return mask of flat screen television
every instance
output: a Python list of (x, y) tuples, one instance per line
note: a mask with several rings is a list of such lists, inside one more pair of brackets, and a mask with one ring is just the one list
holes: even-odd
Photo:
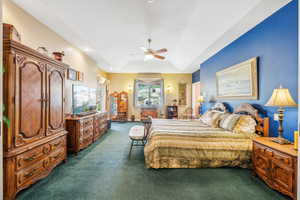
[(76, 85), (74, 84), (72, 88), (73, 113), (74, 114), (82, 114), (86, 113), (95, 112), (97, 109), (97, 100), (96, 89), (87, 87), (88, 86), (80, 85)]

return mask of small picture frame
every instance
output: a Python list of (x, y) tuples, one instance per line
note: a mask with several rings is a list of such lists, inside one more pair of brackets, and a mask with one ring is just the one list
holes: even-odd
[(77, 79), (77, 71), (71, 68), (69, 68), (67, 72), (69, 72), (67, 74), (67, 78), (70, 80), (76, 81)]
[(83, 81), (84, 79), (84, 73), (77, 71), (77, 80), (79, 81)]

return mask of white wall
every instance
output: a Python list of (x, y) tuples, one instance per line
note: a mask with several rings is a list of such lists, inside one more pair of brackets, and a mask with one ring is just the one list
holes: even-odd
[[(3, 21), (10, 24), (14, 25), (17, 30), (21, 36), (22, 44), (30, 47), (36, 49), (40, 46), (46, 47), (51, 55), (51, 52), (56, 51), (64, 51), (65, 55), (62, 61), (67, 64), (72, 68), (79, 71), (84, 73), (84, 82), (77, 82), (75, 83), (83, 84), (89, 87), (96, 88), (97, 86), (97, 76), (99, 75), (106, 76), (106, 73), (100, 69), (95, 61), (80, 50), (74, 46), (52, 30), (25, 11), (16, 5), (10, 0), (3, 0)], [(73, 81), (67, 80), (66, 83), (66, 113), (70, 113), (72, 105), (72, 87)]]

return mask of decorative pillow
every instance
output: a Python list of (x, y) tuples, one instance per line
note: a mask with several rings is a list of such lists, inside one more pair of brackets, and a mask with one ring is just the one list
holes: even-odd
[(215, 128), (218, 127), (219, 122), (220, 120), (220, 116), (224, 114), (223, 113), (211, 111), (207, 111), (201, 118), (202, 122), (210, 126)]
[(256, 129), (256, 125), (257, 125), (256, 121), (251, 116), (247, 115), (242, 115), (239, 119), (233, 130), (236, 133), (255, 133)]
[(209, 125), (214, 128), (215, 128), (219, 127), (219, 123), (222, 115), (224, 115), (223, 113), (219, 112), (213, 112), (211, 120), (209, 124), (207, 125)]
[(225, 116), (224, 116), (222, 120), (220, 122), (220, 128), (226, 129), (227, 130), (232, 131), (234, 127), (238, 121), (240, 117), (240, 115), (236, 114), (230, 114)]
[(211, 120), (213, 113), (212, 111), (206, 111), (201, 117), (201, 121), (206, 124), (208, 124)]

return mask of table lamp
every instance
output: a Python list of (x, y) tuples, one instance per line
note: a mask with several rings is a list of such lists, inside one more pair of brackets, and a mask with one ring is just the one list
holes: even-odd
[(279, 124), (278, 133), (278, 137), (271, 140), (274, 142), (281, 144), (287, 144), (291, 143), (287, 140), (283, 138), (283, 125), (284, 111), (284, 107), (293, 107), (297, 106), (297, 105), (293, 99), (288, 89), (281, 86), (278, 88), (273, 90), (273, 93), (271, 97), (267, 103), (266, 102), (266, 106), (279, 107), (278, 110), (278, 118)]

